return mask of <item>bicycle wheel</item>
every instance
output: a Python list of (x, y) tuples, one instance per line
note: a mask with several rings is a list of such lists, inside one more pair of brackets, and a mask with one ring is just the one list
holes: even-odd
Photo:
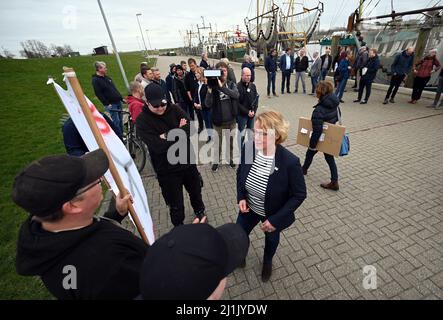
[(145, 166), (146, 162), (146, 150), (142, 143), (137, 138), (131, 137), (130, 137), (128, 141), (128, 150), (131, 156), (135, 163), (137, 168), (140, 173), (142, 172)]

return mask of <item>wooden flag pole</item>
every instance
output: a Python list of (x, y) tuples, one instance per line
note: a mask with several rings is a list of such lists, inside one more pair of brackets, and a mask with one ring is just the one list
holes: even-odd
[[(92, 113), (86, 100), (83, 91), (73, 68), (63, 67), (64, 73), (70, 84), (73, 90), (85, 116), (99, 147), (106, 153), (109, 161), (109, 169), (116, 183), (120, 193), (125, 197), (128, 193), (124, 185), (113, 160), (95, 121), (93, 118)], [(128, 200), (128, 206), (130, 214), (143, 241), (149, 245), (149, 241), (138, 216), (131, 202)]]

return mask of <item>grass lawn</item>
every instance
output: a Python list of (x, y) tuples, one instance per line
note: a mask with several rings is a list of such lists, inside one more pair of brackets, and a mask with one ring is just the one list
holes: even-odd
[[(94, 60), (101, 60), (107, 63), (109, 75), (114, 81), (121, 93), (125, 96), (126, 90), (115, 57), (111, 56), (86, 56), (70, 58), (60, 58), (21, 60), (0, 60), (0, 91), (2, 95), (2, 106), (0, 116), (0, 127), (5, 135), (0, 147), (0, 174), (1, 178), (0, 189), (0, 299), (48, 299), (52, 298), (38, 278), (17, 276), (15, 269), (15, 260), (16, 242), (20, 224), (27, 218), (28, 214), (14, 205), (11, 199), (11, 191), (13, 179), (19, 170), (37, 158), (47, 155), (65, 152), (62, 140), (61, 128), (59, 122), (62, 114), (66, 112), (53, 87), (45, 84), (51, 74), (59, 84), (64, 87), (62, 72), (62, 66), (73, 67), (85, 93), (98, 108), (103, 111), (103, 107), (94, 94), (91, 82), (91, 77), (94, 72), (93, 65)], [(139, 71), (139, 63), (146, 60), (138, 53), (120, 54), (129, 82)]]

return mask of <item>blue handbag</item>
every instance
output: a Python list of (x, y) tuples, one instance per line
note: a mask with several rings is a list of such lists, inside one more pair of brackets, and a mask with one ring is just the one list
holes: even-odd
[[(350, 133), (346, 132), (343, 137), (343, 138), (339, 154), (339, 156), (345, 156), (349, 154), (350, 148), (350, 143), (349, 134)], [(338, 116), (339, 124), (342, 125), (341, 111), (339, 107), (337, 108), (337, 112)]]

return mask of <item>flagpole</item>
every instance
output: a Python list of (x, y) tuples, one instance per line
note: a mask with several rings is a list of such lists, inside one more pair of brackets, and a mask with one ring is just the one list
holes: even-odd
[[(81, 107), (89, 126), (90, 127), (98, 145), (107, 155), (109, 162), (109, 169), (118, 188), (120, 193), (124, 198), (128, 193), (119, 174), (114, 162), (95, 121), (93, 118), (92, 113), (86, 100), (83, 91), (73, 68), (63, 67), (64, 73), (70, 84)], [(128, 206), (130, 214), (143, 241), (149, 245), (149, 241), (139, 218), (131, 202), (128, 200)]]

